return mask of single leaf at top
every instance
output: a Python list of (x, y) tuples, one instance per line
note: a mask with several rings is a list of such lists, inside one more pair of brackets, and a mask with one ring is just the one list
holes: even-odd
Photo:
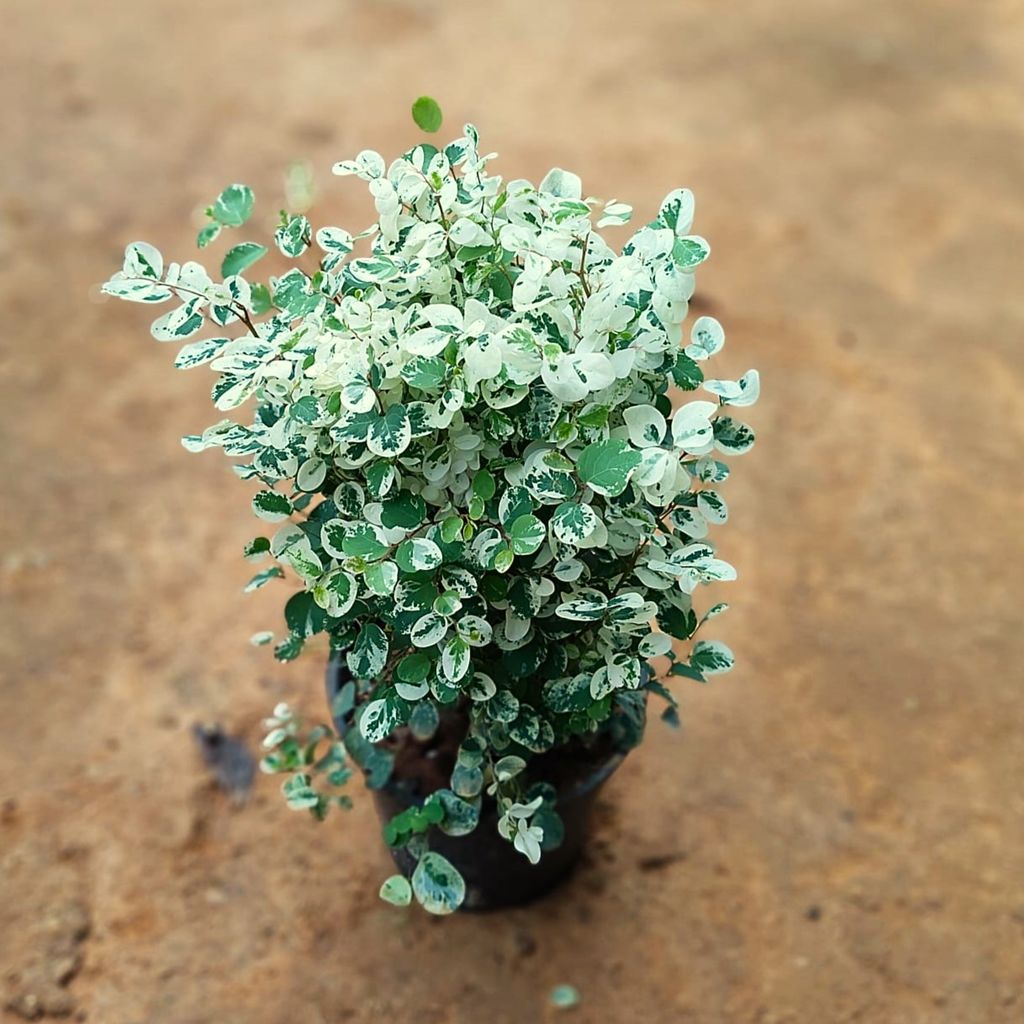
[(412, 114), (414, 122), (424, 131), (430, 133), (438, 132), (442, 124), (443, 116), (439, 104), (433, 98), (426, 96), (421, 96), (412, 104)]
[(243, 273), (249, 267), (261, 258), (269, 251), (267, 247), (255, 242), (243, 242), (230, 249), (224, 256), (221, 267), (222, 276), (228, 277)]
[(240, 184), (232, 184), (225, 189), (216, 200), (211, 210), (211, 216), (219, 223), (225, 226), (238, 227), (245, 223), (251, 215), (254, 202), (254, 194), (248, 186)]

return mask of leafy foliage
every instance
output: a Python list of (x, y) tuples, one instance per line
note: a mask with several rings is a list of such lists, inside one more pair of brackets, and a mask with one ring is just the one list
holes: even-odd
[(281, 773), (288, 775), (281, 788), (289, 807), (294, 810), (308, 810), (317, 820), (323, 820), (332, 806), (348, 808), (352, 805), (348, 796), (330, 791), (345, 785), (351, 775), (344, 746), (327, 726), (317, 726), (303, 736), (301, 722), (286, 704), (279, 704), (265, 724), (269, 730), (264, 740), (264, 748), (269, 751), (260, 762), (260, 769), (268, 774)]
[[(644, 668), (649, 658), (670, 657), (669, 679), (704, 680), (733, 666), (732, 651), (694, 635), (721, 605), (699, 619), (692, 600), (700, 586), (736, 578), (707, 536), (729, 513), (720, 489), (730, 472), (725, 459), (749, 451), (755, 435), (732, 414), (757, 400), (760, 379), (753, 369), (737, 380), (705, 379), (704, 366), (725, 344), (721, 324), (703, 315), (684, 331), (696, 270), (711, 253), (707, 241), (691, 233), (694, 196), (681, 188), (616, 252), (599, 229), (628, 222), (630, 207), (585, 196), (577, 175), (555, 168), (537, 185), (490, 175), (475, 127), (445, 146), (421, 143), (391, 162), (371, 150), (335, 165), (334, 173), (364, 180), (376, 204), (377, 223), (356, 234), (337, 226), (312, 227), (304, 214), (281, 213), (273, 257), (303, 262), (261, 282), (244, 277), (271, 248), (244, 241), (227, 250), (218, 282), (198, 262), (170, 263), (149, 243), (133, 242), (104, 291), (129, 301), (172, 307), (152, 323), (155, 339), (181, 343), (176, 366), (208, 366), (217, 375), (210, 397), (222, 413), (253, 403), (248, 424), (225, 418), (182, 442), (191, 452), (218, 447), (237, 461), (237, 475), (258, 485), (252, 511), (274, 529), (247, 546), (246, 557), (271, 559), (247, 590), (293, 575), (301, 589), (288, 602), (275, 656), (290, 661), (322, 633), (360, 682), (345, 698), (358, 724), (326, 754), (298, 738), (293, 718), (278, 713), (265, 766), (288, 773), (288, 804), (322, 817), (338, 799), (317, 785), (342, 781), (346, 754), (378, 785), (385, 785), (392, 763), (382, 743), (400, 726), (429, 737), (445, 707), (464, 708), (469, 724), (450, 786), (390, 825), (387, 839), (419, 856), (411, 888), (389, 879), (381, 895), (399, 905), (414, 896), (432, 912), (449, 912), (462, 898), (457, 872), (428, 848), (431, 827), (459, 836), (475, 828), (484, 792), (499, 802), (501, 834), (533, 862), (561, 836), (553, 790), (524, 782), (531, 756), (609, 728), (638, 741), (646, 693), (664, 697), (674, 722), (676, 698)], [(199, 246), (246, 222), (254, 209), (251, 189), (233, 184), (211, 206)], [(421, 128), (436, 130), (441, 112), (422, 98), (414, 109)], [(673, 408), (672, 387), (707, 394)]]

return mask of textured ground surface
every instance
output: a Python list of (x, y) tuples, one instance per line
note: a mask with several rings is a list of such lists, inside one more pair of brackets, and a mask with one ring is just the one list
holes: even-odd
[[(532, 1023), (536, 1021), (1017, 1023), (1024, 1018), (1024, 774), (1021, 496), (1024, 10), (1013, 0), (646, 2), (363, 2), (131, 4), (4, 0), (0, 58), (0, 269), (3, 509), (0, 723), (0, 1001), (30, 997), (98, 1024)], [(279, 592), (240, 598), (247, 568), (236, 553), (252, 527), (243, 490), (217, 455), (186, 456), (176, 438), (209, 422), (203, 379), (171, 371), (169, 350), (147, 341), (145, 310), (98, 301), (89, 288), (119, 262), (123, 241), (141, 236), (180, 256), (191, 247), (190, 213), (230, 180), (252, 182), (272, 219), (288, 158), (309, 158), (324, 188), (318, 214), (355, 226), (354, 190), (324, 172), (366, 144), (391, 153), (413, 136), (407, 102), (424, 90), (438, 95), (453, 127), (474, 119), (510, 174), (538, 177), (555, 162), (582, 171), (590, 192), (633, 200), (643, 216), (677, 183), (698, 193), (698, 228), (716, 248), (699, 290), (730, 330), (722, 377), (759, 365), (767, 398), (751, 417), (764, 439), (727, 486), (735, 514), (722, 548), (742, 569), (724, 635), (742, 655), (739, 670), (712, 688), (684, 690), (684, 736), (658, 729), (609, 786), (593, 856), (567, 888), (540, 906), (500, 916), (433, 920), (383, 907), (373, 893), (386, 866), (368, 801), (324, 828), (288, 813), (265, 778), (242, 810), (213, 789), (188, 730), (197, 721), (219, 721), (255, 745), (261, 716), (280, 697), (320, 711), (318, 658), (283, 669), (244, 641), (275, 619)], [(553, 984), (577, 985), (583, 1002), (569, 1013), (545, 1005)]]

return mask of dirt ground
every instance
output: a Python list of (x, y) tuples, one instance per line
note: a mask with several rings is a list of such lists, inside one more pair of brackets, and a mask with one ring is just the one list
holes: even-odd
[[(642, 1022), (646, 1023), (1019, 1022), (1024, 1019), (1024, 778), (1022, 580), (1024, 148), (1024, 7), (1015, 0), (737, 0), (733, 3), (567, 0), (306, 0), (302, 4), (0, 1), (0, 292), (3, 399), (0, 660), (0, 1003), (3, 1022), (35, 1007), (100, 1024), (212, 1024)], [(321, 714), (320, 654), (281, 668), (246, 638), (276, 623), (282, 590), (240, 596), (249, 568), (238, 555), (253, 526), (245, 491), (218, 455), (188, 456), (177, 438), (213, 421), (202, 375), (174, 372), (169, 349), (148, 340), (146, 310), (101, 301), (94, 286), (118, 265), (124, 241), (144, 237), (179, 258), (190, 254), (197, 210), (231, 180), (251, 182), (272, 222), (290, 160), (309, 160), (321, 189), (316, 216), (361, 227), (356, 188), (330, 176), (330, 164), (368, 145), (393, 154), (417, 137), (407, 107), (423, 91), (440, 98), (452, 135), (473, 119), (508, 176), (538, 177), (556, 163), (581, 172), (590, 193), (632, 201), (645, 217), (668, 189), (684, 183), (698, 194), (697, 226), (716, 250), (698, 291), (730, 332), (721, 377), (760, 366), (766, 398), (751, 416), (762, 440), (726, 486), (734, 517), (719, 539), (741, 571), (721, 633), (741, 656), (737, 672), (712, 686), (682, 688), (684, 733), (657, 728), (607, 788), (592, 854), (567, 887), (540, 905), (505, 914), (435, 920), (380, 905), (374, 893), (388, 866), (368, 799), (322, 827), (285, 809), (274, 781), (260, 777), (246, 806), (236, 808), (213, 784), (189, 732), (195, 722), (219, 722), (256, 748), (262, 716), (280, 698)], [(567, 1012), (547, 1005), (553, 985), (574, 984), (582, 1002)]]

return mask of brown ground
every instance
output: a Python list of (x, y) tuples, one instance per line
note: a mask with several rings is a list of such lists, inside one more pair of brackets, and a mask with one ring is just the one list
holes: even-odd
[[(1022, 263), (1024, 252), (1024, 10), (1016, 0), (739, 0), (735, 3), (493, 0), (118, 3), (2, 0), (0, 275), (3, 350), (2, 685), (0, 692), (0, 1002), (29, 995), (98, 1024), (312, 1024), (316, 1022), (776, 1022), (1018, 1022), (1024, 1019), (1024, 734), (1021, 729)], [(287, 811), (267, 778), (241, 811), (211, 786), (188, 731), (193, 722), (218, 720), (256, 745), (263, 713), (280, 697), (320, 713), (319, 655), (282, 669), (245, 639), (275, 621), (281, 590), (241, 599), (247, 569), (237, 552), (253, 526), (243, 490), (218, 456), (188, 457), (176, 438), (209, 422), (204, 377), (173, 372), (170, 351), (146, 340), (147, 311), (97, 300), (90, 288), (118, 264), (124, 241), (141, 236), (180, 256), (191, 251), (190, 212), (232, 179), (252, 182), (272, 220), (287, 160), (310, 159), (323, 186), (321, 215), (355, 226), (354, 189), (326, 174), (331, 162), (369, 144), (391, 153), (414, 137), (407, 103), (424, 90), (439, 96), (453, 128), (472, 118), (510, 175), (538, 176), (555, 162), (581, 171), (591, 192), (635, 200), (642, 215), (680, 182), (699, 195), (698, 226), (717, 250), (700, 290), (731, 332), (722, 376), (759, 365), (767, 398), (752, 417), (764, 440), (727, 486), (735, 518), (721, 540), (742, 573), (723, 632), (742, 656), (739, 670), (711, 688), (684, 688), (685, 735), (658, 728), (610, 785), (592, 859), (564, 890), (540, 906), (499, 916), (435, 920), (379, 905), (374, 890), (387, 867), (368, 800), (322, 828)], [(569, 1014), (546, 1007), (554, 984), (577, 985), (583, 1003)]]

